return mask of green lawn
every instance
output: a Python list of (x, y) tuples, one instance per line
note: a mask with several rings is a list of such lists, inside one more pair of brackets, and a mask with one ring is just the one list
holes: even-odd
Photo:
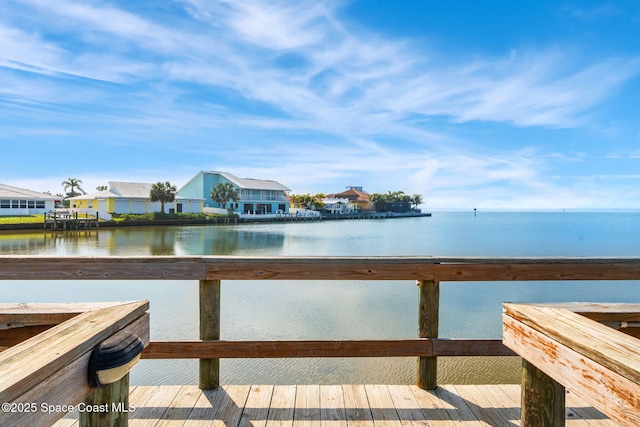
[(40, 214), (41, 215), (34, 215), (12, 216), (0, 216), (0, 224), (13, 224), (36, 223), (44, 223), (44, 215)]

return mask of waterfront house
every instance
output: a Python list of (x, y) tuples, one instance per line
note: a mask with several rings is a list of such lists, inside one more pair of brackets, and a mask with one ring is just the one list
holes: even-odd
[(210, 198), (211, 189), (220, 183), (231, 183), (238, 192), (240, 198), (238, 202), (229, 202), (225, 207), (240, 215), (265, 215), (289, 212), (288, 192), (292, 190), (277, 181), (249, 178), (240, 178), (228, 172), (206, 171), (201, 171), (179, 190), (177, 194), (181, 197), (188, 198), (204, 198), (204, 211), (216, 212), (224, 207)]
[(59, 198), (50, 194), (37, 192), (3, 184), (0, 184), (0, 216), (28, 215), (37, 214), (42, 214), (55, 208), (55, 203)]
[(342, 199), (347, 199), (351, 204), (355, 206), (357, 211), (368, 211), (370, 208), (369, 193), (363, 191), (362, 186), (348, 186), (346, 190), (340, 193), (332, 194), (327, 195), (327, 198)]
[(334, 214), (344, 214), (353, 212), (357, 211), (357, 206), (349, 201), (347, 198), (325, 198), (321, 200), (323, 204), (323, 211), (327, 213)]
[[(141, 214), (161, 211), (161, 202), (151, 202), (150, 197), (151, 188), (153, 184), (149, 183), (125, 182), (119, 182), (111, 181), (107, 190), (97, 192), (69, 198), (70, 207), (78, 209), (94, 209), (103, 212), (121, 214)], [(175, 202), (165, 203), (165, 212), (169, 213), (173, 212), (194, 213), (198, 213), (202, 212), (203, 202), (202, 198), (184, 198), (176, 196)]]

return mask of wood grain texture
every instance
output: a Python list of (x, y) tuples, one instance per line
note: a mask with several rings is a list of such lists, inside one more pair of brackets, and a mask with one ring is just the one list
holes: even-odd
[[(199, 282), (200, 340), (220, 340), (220, 324), (221, 284), (219, 280), (202, 280)], [(213, 389), (219, 386), (220, 382), (220, 363), (219, 358), (206, 357), (208, 358), (200, 358), (199, 365), (199, 387), (202, 389)]]
[[(44, 403), (48, 405), (73, 405), (79, 403), (92, 389), (87, 382), (87, 371), (91, 352), (88, 351), (59, 370), (54, 372), (45, 373), (42, 381), (38, 382), (32, 387), (27, 390), (22, 390), (22, 394), (18, 395), (7, 402), (28, 402), (40, 405)], [(21, 427), (25, 425), (35, 426), (40, 425), (48, 426), (64, 414), (59, 412), (45, 413), (40, 410), (36, 412), (13, 414), (0, 414), (0, 425)], [(147, 312), (132, 323), (122, 328), (137, 335), (146, 343), (149, 339), (149, 318)], [(4, 383), (0, 377), (0, 384)]]
[(640, 361), (637, 356), (640, 352), (640, 341), (632, 337), (568, 310), (551, 306), (540, 306), (517, 304), (504, 304), (504, 314), (526, 325), (560, 343), (567, 346), (576, 352), (616, 372), (634, 382), (640, 384)]
[(522, 377), (521, 427), (563, 427), (565, 424), (565, 388), (553, 379), (537, 368), (531, 363), (523, 359)]
[[(426, 355), (430, 356), (434, 355), (430, 340), (420, 339), (412, 339), (402, 340), (344, 340), (316, 341), (304, 340), (252, 341), (152, 341), (145, 349), (142, 358), (149, 359), (196, 358), (202, 359), (221, 358), (270, 358), (315, 357), (402, 357)], [(467, 343), (463, 342), (461, 348), (468, 348)]]
[(503, 341), (506, 345), (547, 375), (591, 405), (598, 409), (622, 426), (635, 426), (640, 425), (640, 385), (612, 370), (596, 362), (504, 313), (503, 318)]
[[(133, 388), (129, 399), (138, 410), (129, 414), (131, 427), (147, 425), (166, 426), (209, 426), (222, 420), (225, 427), (266, 427), (266, 423), (281, 426), (317, 424), (319, 411), (321, 424), (354, 427), (396, 426), (409, 427), (447, 427), (474, 426), (515, 427), (519, 425), (519, 409), (520, 387), (516, 385), (487, 385), (441, 386), (435, 391), (426, 391), (410, 385), (304, 385), (290, 386), (252, 385), (243, 407), (241, 399), (229, 398), (237, 386), (223, 385), (215, 390), (199, 390), (196, 385), (188, 386), (138, 386)], [(588, 406), (575, 395), (569, 394), (567, 401), (572, 419), (566, 424), (572, 427), (615, 426), (616, 424)], [(54, 427), (68, 427), (71, 420), (65, 419), (55, 423)], [(316, 398), (316, 389), (322, 394), (325, 398)], [(170, 396), (175, 396), (166, 409)], [(221, 407), (226, 407), (225, 411), (218, 413)], [(239, 420), (236, 415), (238, 411), (242, 413)], [(375, 412), (375, 419), (372, 414), (372, 405)]]
[[(417, 283), (419, 290), (418, 315), (418, 336), (421, 338), (438, 338), (440, 287), (439, 281), (425, 280)], [(433, 357), (419, 357), (417, 361), (417, 377), (416, 382), (419, 387), (428, 390), (434, 390), (437, 386), (437, 358)]]
[(89, 257), (85, 256), (33, 256), (5, 255), (0, 257), (0, 280), (142, 280), (146, 279), (163, 280), (254, 280), (258, 279), (281, 280), (420, 280), (455, 281), (610, 280), (640, 280), (640, 257), (584, 257), (576, 258), (546, 257), (489, 258), (469, 257), (252, 257), (217, 256), (187, 257), (177, 256), (132, 257), (116, 256)]

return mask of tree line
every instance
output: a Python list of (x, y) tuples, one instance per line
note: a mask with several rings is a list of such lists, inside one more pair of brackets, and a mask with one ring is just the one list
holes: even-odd
[[(401, 191), (389, 191), (385, 194), (379, 193), (374, 193), (369, 195), (369, 202), (373, 204), (374, 210), (379, 211), (383, 211), (387, 203), (398, 202), (406, 202), (411, 204), (412, 208), (416, 208), (423, 203), (423, 196), (419, 194), (408, 195)], [(321, 209), (324, 205), (323, 201), (326, 197), (324, 193), (319, 193), (314, 195), (308, 194), (293, 194), (288, 197), (293, 206), (297, 208), (304, 208), (314, 210)]]
[[(414, 209), (423, 203), (423, 197), (419, 194), (408, 195), (401, 191), (389, 191), (385, 194), (381, 193), (374, 193), (369, 195), (369, 202), (373, 204), (374, 210), (379, 211), (383, 211), (387, 203), (400, 202), (409, 202)], [(238, 190), (230, 183), (226, 182), (217, 184), (211, 188), (210, 195), (211, 199), (226, 209), (227, 203), (232, 202), (237, 202), (241, 199)], [(167, 181), (165, 182), (158, 182), (152, 185), (150, 191), (150, 202), (161, 202), (161, 212), (164, 212), (165, 204), (173, 202), (178, 188)], [(293, 194), (289, 196), (290, 203), (297, 208), (304, 208), (314, 210), (322, 209), (324, 205), (323, 201), (326, 197), (324, 193), (318, 193), (314, 195), (308, 194)], [(86, 193), (81, 187), (82, 180), (74, 178), (69, 178), (61, 183), (66, 193), (66, 198), (74, 197)], [(107, 190), (108, 186), (98, 186), (96, 190), (101, 191)]]

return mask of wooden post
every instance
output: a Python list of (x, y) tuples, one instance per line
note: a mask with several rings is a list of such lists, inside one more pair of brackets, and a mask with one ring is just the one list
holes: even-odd
[(128, 373), (121, 379), (103, 388), (97, 388), (86, 396), (83, 403), (77, 407), (82, 410), (79, 413), (79, 427), (125, 427), (128, 425), (129, 399), (129, 375)]
[(521, 427), (553, 427), (563, 427), (565, 424), (565, 388), (529, 362), (523, 359), (522, 371), (521, 412)]
[[(439, 302), (439, 281), (424, 280), (416, 282), (419, 287), (419, 309), (418, 326), (419, 338), (438, 338)], [(421, 388), (427, 390), (434, 390), (437, 386), (437, 357), (419, 357), (418, 362), (417, 385)]]
[[(220, 340), (220, 280), (200, 280), (200, 340)], [(205, 390), (218, 388), (219, 384), (219, 359), (199, 359), (199, 388)]]

